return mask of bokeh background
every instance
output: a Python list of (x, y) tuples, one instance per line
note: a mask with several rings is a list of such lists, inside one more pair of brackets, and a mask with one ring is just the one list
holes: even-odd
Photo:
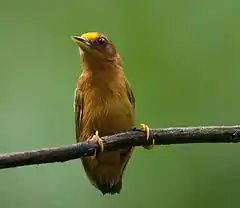
[[(123, 59), (125, 73), (135, 93), (136, 101), (136, 127), (142, 122), (147, 123), (152, 128), (201, 125), (230, 125), (239, 124), (240, 88), (240, 31), (239, 27), (240, 15), (240, 0), (204, 0), (198, 1), (184, 0), (112, 1), (108, 0), (96, 1), (71, 0), (65, 1), (2, 0), (0, 7), (0, 153), (6, 153), (74, 143), (75, 139), (73, 115), (73, 94), (81, 69), (78, 49), (69, 36), (89, 31), (99, 31), (108, 35), (116, 45)], [(88, 182), (79, 159), (61, 164), (52, 164), (4, 170), (0, 171), (0, 208), (33, 208), (95, 207), (116, 208), (149, 207), (182, 208), (219, 207), (240, 207), (240, 201), (240, 146), (236, 144), (195, 144), (163, 147), (159, 146), (148, 152), (141, 147), (136, 149), (125, 174), (123, 189), (120, 195), (104, 196)]]

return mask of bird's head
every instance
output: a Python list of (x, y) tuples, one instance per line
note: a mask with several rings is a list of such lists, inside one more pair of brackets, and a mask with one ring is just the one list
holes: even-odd
[(115, 47), (111, 41), (110, 39), (109, 39), (104, 35), (98, 32), (89, 32), (83, 34), (79, 36), (72, 36), (72, 40), (79, 46), (81, 56), (84, 56), (90, 59), (106, 61), (114, 61), (118, 55)]

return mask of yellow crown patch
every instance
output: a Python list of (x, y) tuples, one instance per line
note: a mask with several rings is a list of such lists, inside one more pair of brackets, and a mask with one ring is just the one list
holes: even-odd
[(96, 40), (100, 35), (100, 33), (96, 32), (87, 32), (89, 33), (85, 33), (80, 36), (83, 38), (91, 41), (92, 40)]

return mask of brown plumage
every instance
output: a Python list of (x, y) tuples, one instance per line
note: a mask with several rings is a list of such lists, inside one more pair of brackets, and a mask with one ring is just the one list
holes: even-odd
[[(129, 130), (134, 127), (134, 109), (135, 103), (133, 94), (128, 82), (123, 73), (121, 59), (114, 45), (105, 35), (95, 32), (90, 33), (86, 33), (81, 36), (74, 36), (73, 40), (80, 48), (80, 53), (82, 60), (82, 73), (78, 81), (75, 93), (74, 107), (75, 109), (75, 118), (76, 138), (77, 142), (86, 141), (92, 138), (97, 130), (100, 136), (107, 136)], [(92, 184), (104, 194), (109, 193), (113, 194), (120, 193), (122, 186), (122, 180), (124, 171), (133, 151), (133, 147), (116, 151), (99, 153), (96, 158), (86, 157), (81, 159), (83, 166), (88, 177)]]

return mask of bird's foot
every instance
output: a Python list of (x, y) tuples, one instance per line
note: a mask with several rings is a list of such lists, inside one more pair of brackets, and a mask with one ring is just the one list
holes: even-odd
[[(144, 124), (142, 124), (141, 123), (140, 128), (142, 131), (146, 132), (147, 137), (146, 138), (147, 142), (149, 139), (150, 135), (150, 131), (148, 126)], [(153, 143), (150, 145), (143, 145), (144, 148), (149, 150), (153, 148), (155, 141), (153, 138)]]
[[(104, 146), (103, 141), (99, 136), (98, 130), (97, 132), (96, 130), (95, 135), (93, 135), (93, 137), (89, 140), (92, 141), (97, 141), (97, 142), (101, 149), (101, 152), (105, 151), (104, 150)], [(96, 151), (95, 149), (94, 154), (95, 155), (89, 157), (92, 159), (95, 159), (97, 155), (97, 149)]]

